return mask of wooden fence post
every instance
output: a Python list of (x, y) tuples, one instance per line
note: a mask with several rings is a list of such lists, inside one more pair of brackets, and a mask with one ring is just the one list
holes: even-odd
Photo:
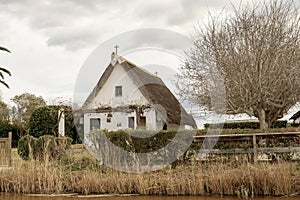
[(12, 132), (10, 132), (8, 133), (8, 137), (7, 152), (8, 162), (8, 166), (11, 167), (12, 161), (11, 157), (11, 153), (12, 139)]
[(253, 134), (253, 154), (254, 164), (257, 164), (258, 155), (257, 151), (257, 147), (256, 134)]

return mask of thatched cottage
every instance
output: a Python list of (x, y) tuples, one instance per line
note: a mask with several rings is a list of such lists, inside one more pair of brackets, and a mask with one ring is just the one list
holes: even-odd
[(84, 133), (87, 133), (94, 129), (103, 129), (114, 130), (131, 128), (132, 129), (143, 128), (148, 130), (187, 129), (192, 129), (196, 128), (196, 123), (192, 116), (188, 114), (176, 98), (157, 75), (151, 73), (127, 60), (123, 57), (117, 55), (113, 52), (111, 61), (82, 107), (84, 114)]

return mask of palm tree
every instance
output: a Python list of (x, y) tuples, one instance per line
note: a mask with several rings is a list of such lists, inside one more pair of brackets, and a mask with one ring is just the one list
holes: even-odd
[[(3, 72), (9, 75), (10, 76), (11, 76), (11, 72), (8, 70), (2, 67), (0, 67), (0, 83), (4, 85), (8, 88), (9, 88), (8, 84), (4, 81), (4, 76)], [(10, 53), (10, 51), (6, 48), (0, 46), (0, 50), (2, 51), (6, 51)]]

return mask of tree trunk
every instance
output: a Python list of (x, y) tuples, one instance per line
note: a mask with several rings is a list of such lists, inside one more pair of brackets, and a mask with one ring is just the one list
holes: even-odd
[(267, 129), (268, 127), (268, 123), (266, 121), (266, 114), (264, 109), (260, 109), (262, 110), (259, 110), (258, 115), (258, 117), (260, 125), (260, 129), (263, 130)]

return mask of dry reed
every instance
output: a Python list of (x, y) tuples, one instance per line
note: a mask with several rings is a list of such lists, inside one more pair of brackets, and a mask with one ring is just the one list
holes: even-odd
[(75, 170), (61, 161), (49, 161), (47, 158), (45, 162), (31, 161), (21, 161), (14, 169), (0, 171), (0, 192), (29, 193), (40, 193), (44, 194), (61, 193), (100, 194), (126, 194), (159, 195), (206, 195), (210, 194), (223, 195), (236, 195), (244, 197), (259, 195), (291, 195), (300, 193), (300, 171), (298, 163), (290, 163), (286, 162), (278, 163), (260, 163), (256, 165), (243, 161), (237, 161), (230, 163), (221, 161), (214, 163), (196, 163), (180, 165), (173, 169), (168, 168), (154, 172), (136, 174), (124, 173), (102, 166), (96, 166), (92, 162), (86, 169)]

